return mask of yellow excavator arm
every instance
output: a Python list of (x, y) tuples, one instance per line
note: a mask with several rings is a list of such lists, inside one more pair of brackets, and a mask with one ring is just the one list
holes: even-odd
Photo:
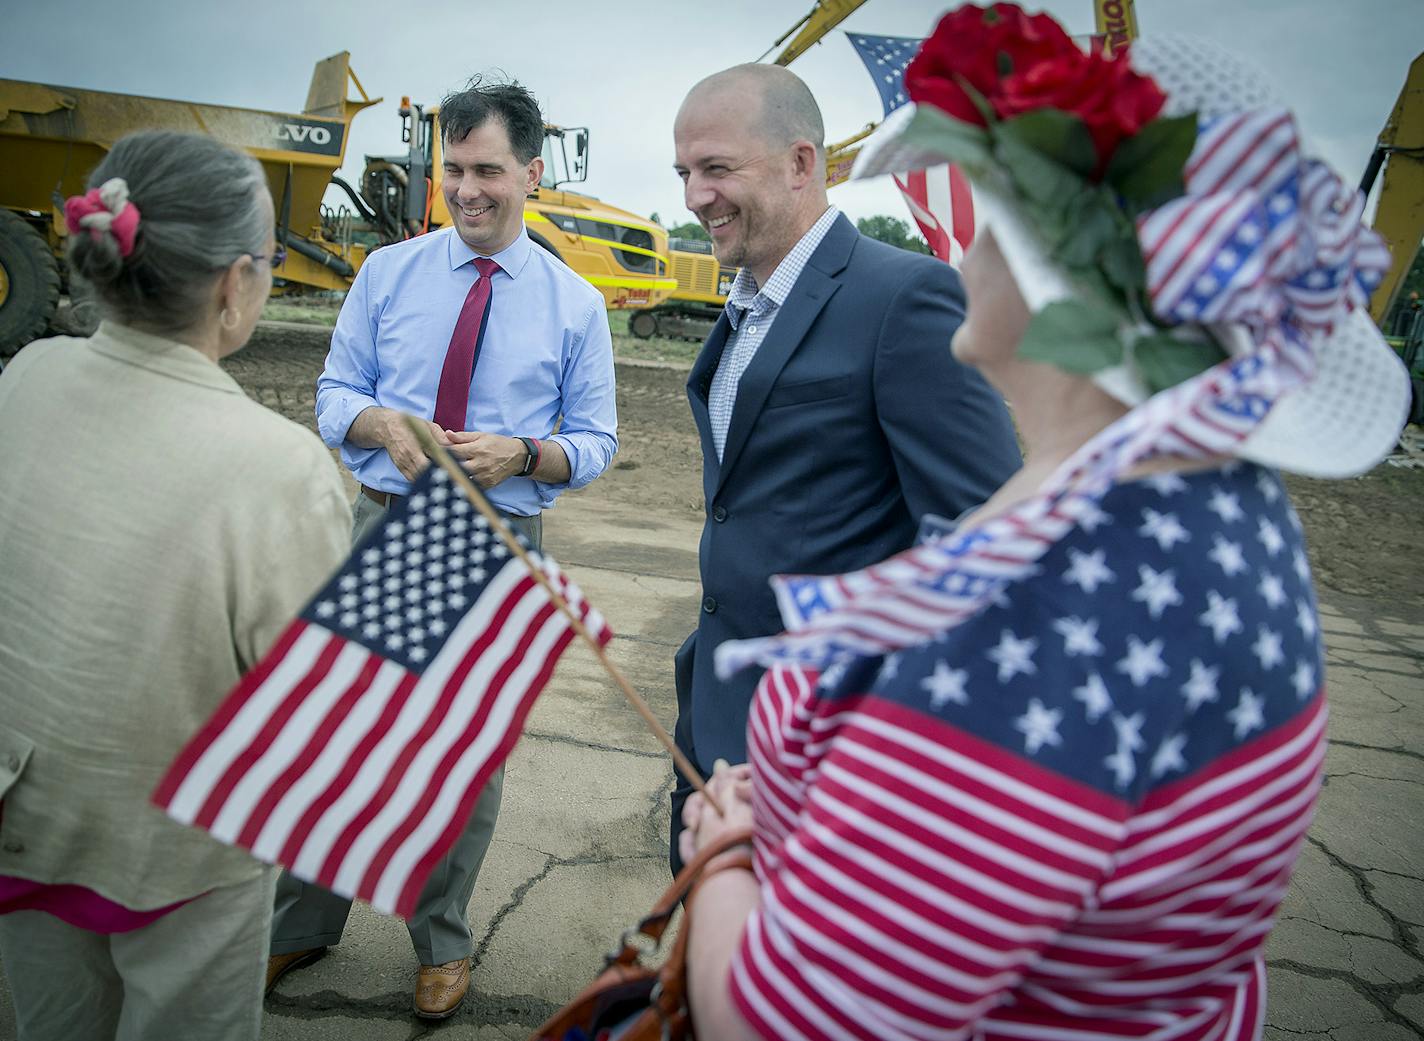
[[(779, 38), (774, 43), (767, 53), (792, 39), (773, 60), (774, 64), (785, 66), (789, 64), (821, 39), (833, 28), (866, 2), (866, 0), (818, 0), (816, 6)], [(827, 145), (826, 149), (827, 169), (827, 187), (831, 187), (848, 179), (853, 162), (860, 149), (856, 145), (873, 131), (877, 124), (871, 122), (860, 132), (845, 140)]]
[(1424, 54), (1420, 54), (1412, 63), (1397, 101), (1381, 133), (1361, 184), (1361, 189), (1367, 196), (1382, 168), (1383, 177), (1373, 226), (1385, 239), (1394, 263), (1371, 298), (1371, 314), (1376, 322), (1383, 322), (1390, 311), (1424, 238)]
[(794, 32), (795, 36), (773, 60), (774, 64), (785, 66), (789, 64), (821, 39), (833, 28), (866, 2), (866, 0), (818, 0), (815, 7), (774, 43), (772, 49), (783, 44)]

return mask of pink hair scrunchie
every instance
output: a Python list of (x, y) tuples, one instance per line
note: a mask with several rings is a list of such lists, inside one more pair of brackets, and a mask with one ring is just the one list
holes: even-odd
[(98, 188), (91, 189), (83, 195), (67, 198), (64, 206), (67, 230), (73, 235), (87, 229), (96, 242), (106, 233), (112, 235), (116, 242), (121, 257), (126, 258), (132, 253), (141, 217), (140, 211), (128, 198), (129, 193), (127, 183), (121, 178), (111, 178)]

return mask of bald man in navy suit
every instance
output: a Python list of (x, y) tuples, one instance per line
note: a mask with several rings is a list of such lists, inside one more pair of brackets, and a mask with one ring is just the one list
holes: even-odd
[[(705, 774), (717, 760), (744, 761), (748, 705), (760, 673), (751, 668), (724, 682), (713, 675), (713, 651), (722, 641), (774, 634), (783, 628), (768, 579), (776, 573), (839, 573), (871, 565), (909, 546), (925, 513), (952, 518), (981, 503), (1022, 464), (1005, 404), (979, 375), (952, 359), (949, 343), (965, 312), (959, 275), (947, 264), (866, 238), (827, 201), (823, 125), (815, 100), (797, 76), (777, 66), (745, 65), (723, 71), (694, 86), (675, 123), (676, 167), (685, 185), (685, 203), (709, 232), (720, 264), (741, 269), (722, 314), (689, 375), (688, 396), (703, 445), (706, 518), (699, 552), (703, 595), (697, 628), (676, 655), (679, 745)], [(677, 870), (681, 807), (690, 789), (682, 776), (673, 795), (671, 859)]]

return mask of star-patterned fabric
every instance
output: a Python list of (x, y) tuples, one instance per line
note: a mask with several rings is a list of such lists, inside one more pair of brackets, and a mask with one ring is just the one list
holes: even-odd
[[(499, 571), (511, 554), (487, 522), (449, 482), (436, 478), (428, 488), (419, 488), (379, 530), (357, 547), (346, 567), (324, 588), (303, 613), (303, 617), (410, 670), (420, 672), (494, 572)], [(522, 535), (515, 536), (522, 546), (529, 547)]]
[(885, 116), (908, 102), (903, 80), (905, 71), (918, 52), (924, 39), (914, 37), (847, 35), (874, 81), (882, 102)]
[(1263, 945), (1311, 816), (1324, 752), (1323, 663), (1316, 608), (1298, 521), (1274, 472), (1235, 463), (1225, 470), (1165, 475), (1112, 487), (1095, 515), (1044, 554), (1033, 577), (1017, 584), (979, 615), (921, 646), (816, 672), (780, 666), (763, 677), (748, 724), (763, 902), (750, 921), (733, 968), (733, 994), (743, 1014), (768, 1038), (916, 1038), (954, 1035), (972, 1023), (976, 1039), (1040, 1037), (1259, 1037), (1264, 1009)]

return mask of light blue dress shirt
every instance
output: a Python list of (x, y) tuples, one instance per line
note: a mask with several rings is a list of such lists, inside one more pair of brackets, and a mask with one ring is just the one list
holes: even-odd
[[(492, 275), (491, 306), (468, 401), (465, 430), (558, 441), (569, 459), (572, 479), (564, 485), (513, 477), (487, 491), (492, 502), (506, 512), (528, 516), (551, 506), (560, 492), (588, 484), (606, 469), (617, 449), (614, 371), (610, 333), (602, 294), (522, 233), (509, 247), (491, 257), (501, 269)], [(384, 449), (363, 449), (345, 440), (353, 420), (367, 407), (380, 406), (432, 418), (442, 366), (456, 320), (478, 272), (472, 262), (476, 255), (450, 227), (382, 248), (367, 257), (341, 309), (324, 370), (317, 384), (316, 409), (320, 434), (327, 445), (340, 448), (342, 459), (360, 483), (384, 492), (404, 495), (410, 487)]]

